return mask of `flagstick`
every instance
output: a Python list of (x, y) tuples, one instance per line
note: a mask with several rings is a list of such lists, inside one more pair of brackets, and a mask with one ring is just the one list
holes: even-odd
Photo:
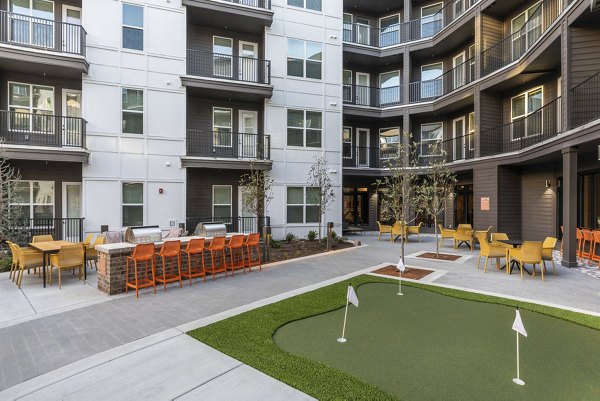
[(397, 295), (403, 296), (401, 295), (403, 295), (402, 290), (402, 271), (400, 271), (399, 274), (399, 291)]
[(346, 303), (344, 319), (343, 328), (342, 337), (337, 339), (337, 341), (341, 343), (345, 343), (347, 341), (344, 336), (345, 334), (345, 330), (347, 314), (349, 301), (347, 296), (347, 301)]
[(517, 331), (516, 335), (517, 337), (516, 341), (517, 347), (517, 377), (512, 379), (514, 383), (522, 386), (526, 384), (525, 383), (524, 381), (520, 379), (520, 370), (519, 351), (519, 334)]

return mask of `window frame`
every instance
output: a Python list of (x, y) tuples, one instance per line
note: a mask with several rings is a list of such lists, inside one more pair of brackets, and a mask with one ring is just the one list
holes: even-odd
[[(16, 184), (23, 183), (29, 183), (29, 202), (11, 202), (9, 206), (11, 207), (14, 206), (20, 207), (25, 206), (29, 207), (29, 214), (26, 218), (30, 221), (35, 218), (34, 215), (34, 206), (52, 206), (52, 219), (56, 218), (56, 181), (48, 180), (18, 180)], [(35, 203), (34, 200), (33, 189), (36, 182), (52, 183), (53, 192), (52, 195), (52, 203)]]
[[(352, 153), (353, 145), (353, 130), (351, 126), (343, 126), (342, 133), (342, 155), (343, 159), (352, 159), (353, 157), (353, 151)], [(345, 140), (345, 133), (346, 129), (349, 133), (349, 140)], [(345, 155), (345, 149), (349, 149), (349, 156)]]
[[(144, 112), (146, 100), (145, 98), (146, 94), (144, 89), (140, 88), (121, 86), (121, 135), (131, 135), (137, 137), (141, 135), (145, 135), (146, 130), (145, 115), (145, 110)], [(131, 90), (135, 91), (142, 92), (142, 111), (136, 110), (127, 110), (123, 109), (123, 102), (122, 98), (125, 90)], [(140, 133), (125, 132), (123, 125), (124, 117), (124, 113), (137, 114), (142, 114), (142, 132)]]
[[(516, 138), (514, 136), (514, 122), (517, 121), (524, 120), (537, 111), (543, 109), (544, 105), (544, 86), (542, 85), (530, 89), (520, 93), (510, 98), (510, 115), (511, 119), (510, 123), (512, 124), (511, 131), (511, 141), (516, 141), (541, 135), (543, 131), (543, 126), (540, 132), (532, 135), (528, 135), (528, 130), (526, 127), (524, 130), (524, 136)], [(513, 117), (513, 100), (522, 96), (524, 97), (525, 109), (525, 113), (516, 117)], [(541, 96), (541, 104), (539, 108), (533, 111), (529, 111), (529, 101), (530, 93), (539, 91)], [(541, 120), (543, 125), (543, 110)]]
[[(51, 50), (55, 48), (56, 32), (55, 28), (56, 16), (56, 5), (55, 0), (42, 0), (52, 4), (52, 16), (48, 18), (38, 17), (33, 17), (33, 0), (28, 0), (28, 14), (15, 13), (11, 11), (11, 4), (13, 4), (13, 0), (8, 0), (6, 6), (6, 10), (11, 13), (7, 30), (11, 41), (15, 41), (17, 43), (30, 45), (42, 49), (49, 49)], [(27, 36), (27, 42), (15, 40), (14, 36), (19, 36), (19, 34), (13, 34), (12, 21), (18, 21), (26, 23), (28, 25)], [(51, 29), (52, 33), (51, 38), (44, 37), (46, 43), (40, 43), (35, 41), (35, 35), (33, 26), (35, 24), (41, 25)], [(32, 18), (31, 20), (24, 18), (19, 18), (20, 15)]]
[[(121, 8), (121, 49), (124, 49), (128, 51), (140, 52), (143, 53), (146, 47), (145, 44), (145, 22), (146, 18), (145, 13), (145, 6), (143, 5), (123, 2)], [(125, 47), (124, 38), (124, 28), (126, 28), (141, 31), (142, 33), (142, 49), (136, 49), (128, 47)], [(125, 24), (124, 17), (125, 19), (125, 5), (142, 9), (142, 25), (141, 27)]]
[[(226, 37), (217, 35), (212, 36), (211, 48), (213, 60), (212, 65), (212, 76), (219, 78), (234, 78), (234, 70), (233, 66), (234, 62), (234, 39), (230, 37)], [(215, 52), (215, 39), (221, 39), (229, 41), (230, 43), (231, 54), (219, 53)], [(228, 74), (221, 74), (219, 70), (215, 67), (217, 62), (219, 58), (226, 59), (226, 57), (229, 57), (229, 70)]]
[(443, 121), (437, 121), (439, 122), (423, 123), (420, 126), (420, 143), (419, 156), (422, 157), (428, 157), (439, 156), (441, 155), (441, 151), (440, 149), (440, 153), (436, 154), (432, 153), (428, 154), (423, 154), (423, 143), (424, 145), (423, 136), (423, 126), (440, 125), (441, 127), (441, 139), (439, 140), (427, 140), (428, 145), (429, 147), (429, 143), (439, 143), (443, 142), (444, 126), (444, 125)]
[[(54, 135), (54, 123), (50, 130), (46, 130), (38, 131), (33, 129), (32, 121), (34, 117), (43, 115), (50, 116), (55, 116), (56, 98), (56, 88), (53, 86), (40, 85), (14, 81), (7, 81), (7, 103), (8, 111), (11, 112), (11, 109), (25, 109), (28, 111), (24, 112), (14, 111), (14, 113), (26, 114), (29, 115), (28, 122), (29, 120), (29, 128), (26, 130), (17, 128), (16, 130), (20, 132), (24, 132), (48, 135)], [(33, 107), (33, 88), (35, 87), (47, 89), (51, 89), (52, 93), (52, 109), (44, 109), (37, 107)], [(27, 86), (29, 91), (29, 105), (27, 106), (15, 105), (11, 104), (11, 85), (18, 85)], [(50, 112), (50, 114), (35, 114), (34, 111)], [(13, 129), (10, 125), (10, 117), (9, 120), (9, 129)]]
[[(123, 227), (129, 227), (123, 223), (125, 223), (124, 218), (124, 207), (142, 207), (142, 225), (144, 225), (145, 219), (145, 215), (144, 217), (145, 211), (145, 186), (143, 181), (121, 181), (121, 223)], [(124, 203), (124, 192), (125, 184), (140, 184), (142, 187), (142, 203)]]
[[(286, 76), (289, 77), (306, 79), (316, 81), (323, 81), (323, 63), (324, 59), (323, 54), (324, 50), (323, 47), (323, 43), (319, 42), (312, 41), (294, 38), (287, 38), (286, 61)], [(290, 54), (290, 41), (295, 41), (303, 43), (303, 58), (292, 57)], [(307, 59), (307, 46), (309, 43), (318, 45), (320, 48), (321, 59), (317, 60)], [(302, 61), (302, 76), (296, 75), (290, 75), (289, 70), (289, 64), (290, 60)], [(308, 77), (307, 74), (307, 67), (309, 63), (318, 63), (320, 71), (320, 78)]]
[(301, 0), (303, 4), (302, 6), (298, 6), (296, 5), (290, 4), (290, 0), (287, 0), (286, 3), (287, 7), (293, 7), (291, 8), (301, 9), (314, 12), (322, 13), (323, 5), (323, 0), (319, 0), (320, 2), (320, 9), (318, 10), (312, 8), (308, 8), (307, 5), (307, 1), (309, 0)]
[[(475, 137), (475, 112), (472, 112), (468, 114), (467, 118), (468, 124), (467, 128), (468, 136), (468, 150), (473, 151), (474, 151), (475, 147), (474, 141)], [(471, 127), (471, 117), (472, 115), (472, 119), (473, 123)]]
[[(212, 124), (213, 140), (212, 145), (213, 147), (228, 148), (233, 148), (233, 108), (220, 107), (214, 106), (212, 109)], [(230, 123), (230, 127), (221, 127), (215, 126), (215, 110), (229, 111)], [(221, 144), (221, 135), (229, 132), (229, 145), (225, 145)], [(220, 131), (216, 129), (219, 128), (229, 129), (229, 131)]]
[[(434, 94), (426, 96), (423, 96), (424, 93), (428, 93), (427, 87), (423, 85), (427, 82), (433, 82), (439, 80), (443, 77), (444, 73), (444, 61), (439, 61), (441, 62), (437, 62), (421, 65), (420, 70), (421, 76), (420, 74), (421, 80), (421, 86), (420, 90), (421, 90), (420, 96), (421, 100), (428, 99), (441, 96), (443, 89), (443, 81), (440, 85), (439, 91), (434, 85), (433, 90)], [(423, 68), (435, 65), (441, 65), (441, 71), (440, 75), (435, 78), (430, 79), (426, 80), (423, 80)]]
[[(434, 36), (438, 31), (428, 36), (424, 36), (423, 32), (424, 24), (429, 23), (433, 23), (438, 20), (442, 21), (443, 26), (443, 14), (444, 13), (440, 14), (440, 18), (436, 19), (433, 17), (436, 15), (443, 9), (444, 5), (443, 0), (442, 2), (434, 3), (423, 6), (420, 9), (420, 28), (421, 38)], [(441, 5), (441, 8), (436, 13), (423, 17), (423, 11), (425, 9), (430, 8)], [(429, 17), (431, 19), (426, 22), (423, 20)]]
[[(233, 186), (226, 184), (213, 184), (212, 187), (212, 196), (211, 200), (212, 218), (215, 219), (215, 206), (228, 206), (230, 211), (229, 216), (224, 217), (233, 217)], [(215, 190), (217, 187), (224, 188), (229, 188), (229, 204), (222, 203), (224, 204), (215, 204)], [(222, 218), (221, 216), (217, 218)]]
[[(286, 215), (285, 219), (287, 225), (301, 225), (318, 224), (318, 214), (316, 221), (307, 221), (307, 207), (319, 207), (319, 203), (308, 203), (308, 189), (315, 188), (319, 187), (301, 186), (294, 185), (286, 186)], [(303, 203), (301, 204), (297, 203), (289, 204), (289, 189), (293, 188), (296, 189), (302, 188), (302, 195)], [(289, 206), (296, 207), (302, 207), (302, 222), (289, 222)]]
[[(322, 110), (313, 110), (301, 109), (287, 108), (286, 111), (286, 145), (289, 147), (308, 149), (323, 149), (323, 126), (324, 114)], [(289, 129), (298, 130), (302, 129), (303, 133), (303, 145), (289, 145)], [(321, 116), (321, 128), (307, 128), (307, 113), (319, 113)], [(295, 127), (289, 125), (289, 111), (302, 112), (303, 114), (302, 127)], [(320, 131), (320, 146), (307, 146), (307, 130), (316, 131)]]
[[(378, 133), (378, 138), (380, 156), (380, 160), (388, 161), (394, 158), (400, 150), (401, 136), (401, 126), (392, 126), (390, 127), (385, 127), (379, 128)], [(382, 142), (382, 138), (395, 138), (392, 136), (388, 136), (382, 135), (382, 133), (394, 130), (398, 130), (397, 142)], [(395, 146), (397, 152), (393, 152)], [(396, 155), (393, 154), (396, 153)]]

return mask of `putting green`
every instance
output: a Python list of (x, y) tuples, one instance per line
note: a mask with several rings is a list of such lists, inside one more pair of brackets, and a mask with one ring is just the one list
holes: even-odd
[(411, 287), (403, 287), (404, 296), (397, 296), (397, 285), (384, 283), (365, 283), (357, 289), (360, 307), (350, 306), (346, 331), (348, 342), (341, 344), (335, 341), (341, 334), (344, 308), (287, 324), (278, 329), (274, 335), (275, 343), (285, 351), (320, 362), (349, 373), (403, 400), (529, 400), (600, 400), (600, 331), (588, 328), (559, 319), (525, 310), (520, 311), (529, 336), (521, 339), (521, 377), (527, 384), (521, 388), (511, 381), (516, 374), (515, 333), (511, 328), (514, 318), (514, 307), (469, 301)]

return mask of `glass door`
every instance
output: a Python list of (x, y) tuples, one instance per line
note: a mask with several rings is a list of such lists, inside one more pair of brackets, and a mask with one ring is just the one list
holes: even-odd
[(355, 22), (357, 41), (355, 41), (359, 44), (370, 45), (370, 19), (362, 17), (357, 16)]
[(465, 158), (464, 147), (465, 149), (465, 118), (461, 117), (453, 121), (453, 136), (454, 140), (453, 153), (453, 160), (459, 160)]
[(347, 13), (343, 13), (343, 41), (352, 43), (353, 41), (354, 43), (353, 37), (353, 33), (352, 14)]
[(463, 52), (453, 58), (453, 90), (462, 87), (466, 82), (466, 71), (464, 63), (465, 63), (465, 53)]
[(239, 125), (240, 129), (239, 140), (239, 158), (256, 158), (258, 145), (258, 113), (254, 111), (239, 110)]
[(369, 167), (369, 135), (370, 131), (367, 129), (357, 128), (356, 132), (357, 138), (357, 166), (364, 167)]
[(65, 115), (62, 119), (62, 131), (63, 135), (62, 142), (63, 146), (83, 146), (82, 139), (83, 131), (81, 116), (82, 118), (82, 108), (81, 103), (82, 95), (81, 91), (77, 90), (63, 89), (62, 94), (63, 111)]
[(80, 242), (80, 228), (79, 221), (71, 219), (77, 219), (81, 218), (81, 183), (67, 182), (63, 182), (63, 212), (62, 214), (64, 219), (62, 225), (62, 237), (65, 241), (76, 242)]
[(82, 51), (81, 46), (81, 8), (71, 6), (67, 5), (63, 5), (62, 12), (63, 13), (62, 18), (63, 23), (62, 26), (62, 51), (68, 53), (81, 54)]
[(370, 74), (357, 72), (356, 75), (356, 104), (364, 106), (370, 106), (370, 86), (369, 88)]
[(353, 103), (352, 98), (352, 71), (350, 70), (343, 70), (343, 101), (349, 103)]
[(239, 41), (239, 55), (240, 57), (238, 65), (238, 74), (239, 80), (247, 82), (258, 82), (259, 73), (258, 62), (258, 44), (256, 43)]

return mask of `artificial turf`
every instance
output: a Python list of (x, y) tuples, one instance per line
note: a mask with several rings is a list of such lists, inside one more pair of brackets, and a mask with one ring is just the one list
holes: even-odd
[[(396, 296), (396, 281), (369, 276), (360, 276), (352, 280), (361, 301), (360, 308), (350, 310), (347, 331), (348, 343), (340, 344), (335, 341), (340, 333), (347, 282), (343, 282), (262, 307), (190, 332), (191, 336), (265, 373), (321, 400), (359, 399), (378, 400), (394, 399), (411, 400), (490, 399), (597, 400), (600, 390), (596, 363), (600, 351), (600, 318), (564, 310), (461, 291), (410, 283), (405, 284), (405, 297)], [(522, 376), (527, 383), (525, 387), (516, 387), (511, 380), (515, 373), (514, 334), (510, 329), (515, 310), (504, 305), (520, 306), (529, 337), (522, 340)], [(548, 316), (557, 317), (577, 324), (571, 324)]]

